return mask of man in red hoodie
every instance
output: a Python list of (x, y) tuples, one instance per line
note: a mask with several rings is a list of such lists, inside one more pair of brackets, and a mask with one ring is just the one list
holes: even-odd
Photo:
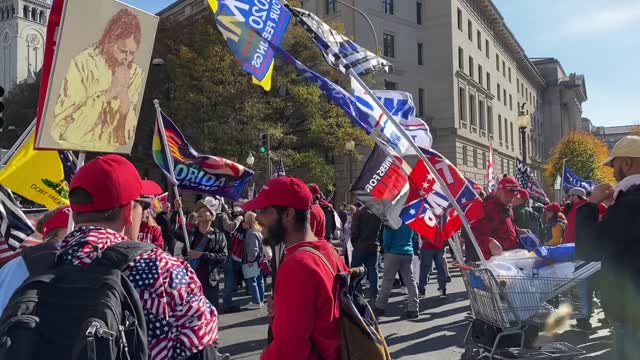
[(577, 208), (588, 202), (586, 198), (586, 193), (584, 189), (577, 187), (573, 187), (569, 192), (569, 200), (572, 204), (572, 208), (567, 215), (567, 224), (564, 238), (563, 243), (574, 243), (576, 230), (575, 228), (576, 224), (576, 218)]
[[(246, 211), (253, 211), (258, 214), (257, 221), (262, 226), (266, 242), (273, 246), (283, 243), (286, 248), (284, 258), (279, 268), (274, 288), (271, 325), (273, 340), (262, 353), (261, 360), (280, 360), (284, 359), (309, 360), (340, 360), (339, 296), (335, 282), (333, 273), (347, 270), (345, 263), (329, 242), (316, 238), (310, 226), (310, 211), (312, 204), (312, 195), (303, 181), (292, 177), (279, 177), (268, 182), (255, 199), (246, 203), (241, 207)], [(332, 269), (328, 267), (324, 260), (328, 262)]]
[[(495, 193), (487, 196), (484, 200), (483, 204), (485, 217), (471, 224), (471, 229), (485, 258), (488, 259), (495, 255), (499, 255), (505, 250), (510, 250), (518, 248), (518, 236), (526, 231), (519, 229), (513, 224), (513, 213), (511, 207), (512, 200), (516, 197), (524, 195), (524, 190), (520, 188), (518, 181), (514, 177), (508, 176), (500, 180), (498, 188)], [(466, 248), (468, 258), (471, 252), (475, 255), (475, 251), (472, 247), (468, 246)]]

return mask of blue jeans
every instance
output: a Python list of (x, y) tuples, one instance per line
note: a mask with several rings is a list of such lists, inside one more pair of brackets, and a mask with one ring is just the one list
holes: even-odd
[[(351, 263), (351, 267), (357, 267), (364, 266), (367, 271), (367, 278), (370, 284), (369, 295), (369, 299), (375, 299), (378, 294), (378, 264), (379, 260), (378, 256), (378, 252), (358, 250), (354, 249), (352, 255)], [(362, 292), (361, 287), (358, 291)]]
[(224, 263), (224, 279), (223, 300), (224, 308), (229, 307), (233, 305), (232, 295), (236, 291), (238, 279), (236, 274), (241, 273), (241, 263), (230, 258)]
[(614, 326), (614, 360), (628, 360), (637, 359), (640, 352), (640, 333), (632, 328), (621, 323), (616, 323)]
[(438, 250), (420, 249), (420, 269), (418, 289), (419, 293), (425, 292), (431, 270), (434, 262), (436, 267), (439, 289), (446, 289), (446, 262), (444, 258), (444, 250)]
[(248, 286), (248, 289), (250, 293), (252, 298), (252, 302), (255, 304), (259, 304), (264, 302), (264, 291), (265, 293), (263, 278), (263, 274), (258, 275), (258, 276), (250, 278), (246, 278), (245, 280)]

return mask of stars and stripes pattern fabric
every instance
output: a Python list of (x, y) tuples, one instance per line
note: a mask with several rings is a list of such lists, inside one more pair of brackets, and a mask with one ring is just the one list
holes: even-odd
[(497, 185), (497, 178), (495, 168), (495, 160), (494, 156), (492, 143), (490, 143), (489, 148), (489, 156), (487, 164), (486, 183), (487, 193), (490, 194), (496, 191)]
[(9, 247), (9, 244), (3, 239), (5, 238), (0, 238), (0, 266), (19, 256), (24, 249), (31, 246), (37, 245), (42, 243), (41, 241), (33, 237), (29, 237), (24, 240), (19, 248), (15, 250)]
[[(439, 230), (443, 239), (448, 239), (462, 227), (462, 221), (440, 186), (436, 181), (434, 176), (422, 160), (418, 160), (409, 177), (410, 187), (410, 194), (401, 213), (401, 219), (419, 234), (429, 239), (433, 239)], [(481, 199), (457, 168), (440, 154), (432, 150), (422, 149), (424, 154), (443, 180), (470, 223), (479, 219), (484, 215)]]
[(359, 77), (376, 71), (382, 69), (386, 71), (391, 67), (390, 63), (360, 46), (344, 36), (338, 33), (311, 12), (285, 4), (295, 19), (297, 24), (303, 27), (312, 38), (321, 51), (328, 64), (346, 75), (352, 69)]
[(16, 251), (27, 238), (32, 235), (35, 231), (32, 225), (21, 210), (14, 204), (0, 191), (0, 236), (6, 243), (10, 250)]
[(545, 205), (549, 203), (550, 201), (542, 188), (531, 174), (529, 167), (517, 158), (516, 163), (516, 177), (521, 187), (528, 191), (532, 199)]
[[(202, 287), (195, 273), (185, 261), (175, 258), (157, 248), (138, 256), (123, 272), (138, 292), (143, 308), (148, 331), (148, 343), (151, 360), (182, 359), (214, 343), (218, 338), (218, 319), (216, 310), (203, 295)], [(127, 240), (125, 236), (108, 229), (82, 226), (68, 235), (62, 242), (62, 249), (65, 253), (62, 262), (80, 266), (88, 266), (97, 256), (94, 246), (103, 251), (111, 245)]]
[(281, 177), (286, 176), (286, 173), (284, 165), (282, 158), (280, 158), (279, 161), (276, 171), (276, 177)]

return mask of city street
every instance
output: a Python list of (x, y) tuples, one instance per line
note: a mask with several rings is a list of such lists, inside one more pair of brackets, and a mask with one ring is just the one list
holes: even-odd
[[(436, 291), (437, 286), (432, 278), (428, 286), (426, 298), (420, 299), (421, 317), (412, 321), (399, 318), (406, 305), (406, 296), (397, 287), (394, 291), (387, 307), (387, 316), (379, 319), (381, 325), (391, 351), (392, 359), (425, 359), (427, 354), (429, 359), (458, 360), (464, 351), (463, 342), (468, 324), (469, 304), (463, 282), (458, 271), (452, 270), (453, 281), (449, 284), (447, 298), (440, 298)], [(230, 353), (233, 359), (259, 359), (260, 352), (266, 345), (267, 322), (266, 311), (247, 310), (237, 313), (220, 315), (220, 340), (222, 351)], [(580, 358), (603, 360), (610, 359), (611, 340), (609, 330), (605, 329), (599, 322), (593, 321), (594, 330), (590, 334), (575, 330), (570, 330), (561, 335), (556, 341), (564, 341), (583, 349), (588, 353)], [(240, 304), (244, 306), (250, 301), (242, 289), (238, 294)]]

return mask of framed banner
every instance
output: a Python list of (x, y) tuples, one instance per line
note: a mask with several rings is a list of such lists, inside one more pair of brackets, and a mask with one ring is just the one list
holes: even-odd
[(46, 92), (38, 117), (35, 149), (73, 150), (93, 152), (130, 153), (132, 148), (158, 23), (157, 17), (117, 1), (109, 0), (64, 0), (51, 68), (46, 85)]

